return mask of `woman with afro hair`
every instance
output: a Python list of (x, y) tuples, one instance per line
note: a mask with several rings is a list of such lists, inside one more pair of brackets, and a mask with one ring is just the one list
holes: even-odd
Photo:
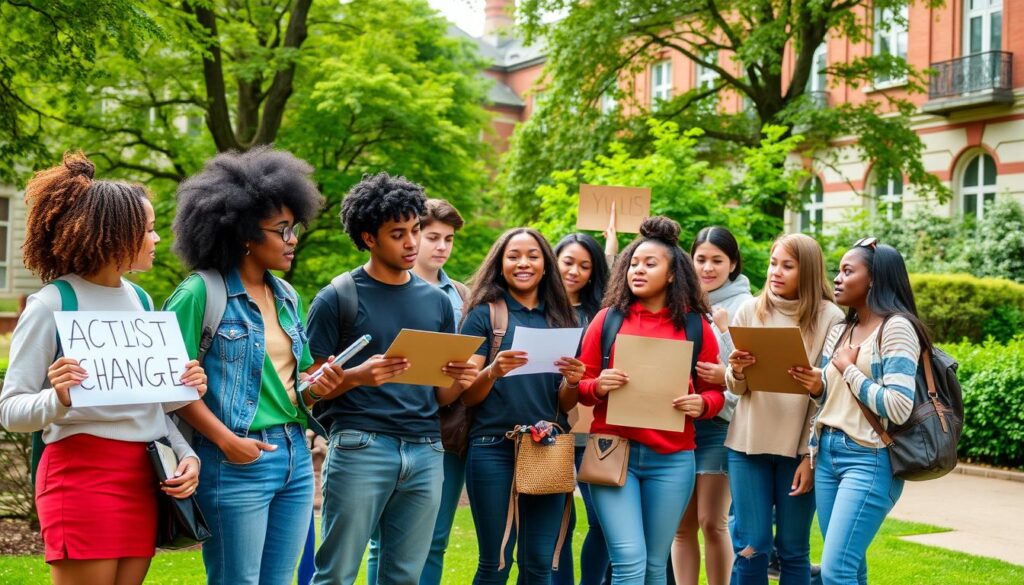
[[(26, 187), (27, 235), (23, 249), (24, 265), (48, 284), (29, 297), (11, 340), (10, 361), (0, 396), (0, 425), (12, 432), (41, 431), (45, 447), (35, 480), (36, 507), (53, 583), (99, 585), (142, 584), (155, 551), (158, 519), (157, 481), (145, 447), (150, 442), (167, 436), (180, 462), (175, 475), (160, 487), (167, 494), (178, 499), (190, 496), (198, 487), (199, 463), (194, 452), (165, 413), (182, 403), (156, 403), (89, 407), (75, 405), (71, 389), (87, 379), (87, 372), (74, 359), (61, 357), (54, 313), (63, 310), (114, 311), (141, 311), (153, 306), (149, 295), (123, 277), (128, 271), (147, 271), (152, 267), (159, 238), (154, 228), (155, 213), (143, 186), (94, 179), (94, 165), (83, 154), (67, 153), (62, 164), (37, 173)], [(204, 393), (206, 375), (196, 361), (188, 363), (182, 381)]]
[[(194, 447), (206, 463), (200, 475), (205, 484), (197, 496), (213, 533), (202, 549), (209, 584), (275, 584), (291, 582), (310, 523), (314, 491), (313, 470), (304, 430), (308, 425), (322, 432), (308, 412), (310, 404), (333, 393), (344, 376), (339, 366), (330, 368), (304, 392), (298, 393), (300, 373), (312, 369), (301, 300), (290, 285), (271, 273), (291, 268), (300, 229), (318, 213), (324, 200), (310, 179), (312, 167), (288, 153), (259, 147), (245, 153), (223, 153), (208, 162), (202, 171), (182, 183), (178, 190), (178, 212), (173, 224), (176, 252), (190, 270), (214, 270), (224, 278), (227, 299), (223, 315), (203, 361), (210, 374), (209, 391), (203, 400), (181, 410), (181, 417), (195, 429)], [(194, 273), (179, 285), (164, 308), (176, 312), (190, 357), (197, 356), (208, 292), (202, 278)]]

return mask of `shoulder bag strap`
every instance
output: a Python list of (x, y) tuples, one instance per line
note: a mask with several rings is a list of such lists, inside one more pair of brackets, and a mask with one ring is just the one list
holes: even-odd
[(353, 335), (353, 331), (358, 314), (358, 291), (351, 272), (345, 272), (332, 279), (331, 283), (335, 290), (338, 303), (339, 330), (338, 345), (336, 352), (342, 351), (350, 342)]
[(509, 316), (507, 305), (504, 298), (500, 297), (488, 304), (492, 333), (492, 340), (489, 352), (487, 363), (491, 363), (499, 352), (503, 339), (507, 332)]
[(206, 269), (194, 272), (203, 280), (206, 293), (198, 351), (198, 358), (201, 363), (212, 345), (214, 336), (226, 310), (227, 302), (227, 289), (224, 275), (213, 269)]
[[(854, 399), (866, 420), (872, 428), (881, 439), (884, 445), (889, 448), (893, 443), (892, 438), (882, 426), (880, 418), (863, 404), (856, 395), (856, 391), (847, 384), (848, 388), (855, 394)], [(849, 325), (847, 325), (838, 339), (832, 353), (833, 358), (840, 348), (843, 341), (850, 329)], [(880, 354), (882, 335), (887, 317), (879, 327), (877, 338), (877, 346)]]

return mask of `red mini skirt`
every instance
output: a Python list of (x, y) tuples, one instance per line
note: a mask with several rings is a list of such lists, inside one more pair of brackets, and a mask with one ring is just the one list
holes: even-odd
[(46, 446), (40, 463), (36, 480), (36, 503), (45, 549), (45, 562), (67, 559), (77, 560), (106, 559), (130, 557), (152, 557), (155, 552), (157, 521), (157, 480), (147, 455), (145, 443), (114, 440), (78, 433)]

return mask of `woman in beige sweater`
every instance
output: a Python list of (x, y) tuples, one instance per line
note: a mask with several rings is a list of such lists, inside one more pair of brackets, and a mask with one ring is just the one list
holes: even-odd
[[(736, 349), (730, 357), (725, 379), (729, 390), (740, 397), (724, 444), (729, 448), (729, 479), (734, 501), (735, 521), (732, 537), (735, 552), (734, 573), (736, 585), (765, 585), (773, 540), (780, 560), (780, 585), (808, 585), (810, 581), (809, 541), (811, 523), (814, 515), (813, 476), (808, 458), (808, 435), (815, 406), (808, 395), (748, 391), (744, 369), (756, 362), (756, 355)], [(799, 234), (781, 236), (773, 245), (766, 283), (760, 295), (744, 304), (733, 319), (733, 326), (799, 327), (809, 363), (819, 363), (825, 339), (831, 327), (843, 319), (843, 314), (833, 301), (833, 292), (826, 279), (822, 251), (811, 237)]]

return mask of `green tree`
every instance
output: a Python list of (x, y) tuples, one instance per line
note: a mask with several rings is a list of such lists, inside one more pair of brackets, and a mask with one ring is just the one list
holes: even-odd
[(38, 87), (45, 84), (58, 84), (71, 90), (70, 95), (77, 95), (83, 88), (83, 82), (94, 68), (98, 51), (102, 47), (130, 57), (137, 57), (137, 46), (159, 32), (150, 17), (133, 0), (0, 0), (0, 20), (3, 24), (3, 33), (0, 37), (0, 179), (9, 179), (16, 175), (19, 163), (28, 158), (46, 156), (43, 144), (46, 104), (39, 100)]
[[(766, 124), (797, 128), (806, 137), (802, 147), (832, 165), (828, 141), (841, 135), (857, 135), (856, 149), (880, 173), (906, 175), (919, 193), (946, 196), (942, 182), (926, 171), (921, 160), (922, 142), (908, 124), (915, 107), (907, 100), (884, 94), (861, 103), (820, 108), (807, 90), (808, 81), (817, 71), (813, 53), (826, 38), (844, 37), (855, 43), (871, 38), (871, 8), (898, 13), (910, 0), (852, 0), (791, 2), (784, 0), (525, 0), (518, 5), (523, 29), (528, 41), (543, 39), (548, 49), (544, 107), (516, 133), (502, 179), (512, 211), (520, 218), (530, 218), (536, 206), (535, 189), (553, 170), (574, 168), (603, 149), (611, 139), (627, 142), (629, 151), (643, 153), (654, 139), (642, 121), (650, 116), (703, 130), (702, 145), (705, 160), (727, 161), (737, 156), (737, 149), (756, 146), (764, 136)], [(655, 105), (637, 102), (636, 76), (654, 62), (674, 54), (694, 62), (711, 74), (703, 85)], [(870, 55), (826, 68), (831, 83), (862, 87), (881, 79), (906, 78), (909, 91), (922, 91), (921, 75), (902, 59), (891, 55)], [(785, 208), (800, 204), (797, 191), (771, 193), (757, 203), (780, 226)], [(720, 95), (740, 95), (745, 106), (732, 115), (717, 107)], [(620, 106), (608, 115), (597, 106), (605, 95), (616, 98)], [(561, 12), (565, 17), (553, 23), (544, 16)], [(923, 0), (932, 6), (938, 0)]]
[[(432, 195), (449, 198), (467, 215), (477, 209), (486, 178), (487, 147), (479, 138), (488, 121), (483, 105), (487, 87), (478, 75), (481, 63), (468, 42), (447, 37), (445, 22), (422, 0), (283, 1), (198, 0), (181, 3), (154, 3), (145, 5), (161, 34), (139, 47), (136, 55), (112, 50), (99, 50), (83, 85), (89, 90), (76, 95), (68, 85), (34, 87), (46, 103), (44, 129), (50, 152), (81, 146), (100, 166), (99, 173), (146, 182), (155, 194), (159, 229), (166, 239), (174, 208), (173, 194), (177, 184), (215, 153), (272, 143), (310, 161), (329, 204), (300, 244), (291, 274), (302, 293), (311, 293), (330, 276), (361, 261), (341, 231), (336, 217), (342, 195), (366, 172), (390, 171), (425, 185)], [(157, 269), (139, 278), (159, 299), (185, 274), (169, 252), (159, 254)]]
[[(766, 127), (766, 137), (756, 145), (743, 148), (732, 167), (716, 166), (700, 159), (698, 146), (704, 132), (698, 128), (681, 132), (677, 123), (649, 119), (647, 123), (653, 142), (651, 152), (642, 156), (633, 156), (622, 142), (613, 142), (608, 153), (582, 162), (578, 171), (555, 171), (549, 180), (537, 188), (536, 197), (541, 203), (536, 224), (545, 236), (554, 241), (575, 229), (577, 213), (577, 190), (580, 183), (633, 185), (651, 188), (652, 194), (651, 214), (665, 215), (681, 223), (681, 244), (686, 248), (702, 227), (716, 224), (730, 229), (738, 239), (743, 257), (744, 272), (756, 283), (763, 279), (768, 257), (767, 241), (775, 236), (772, 219), (758, 209), (757, 203), (763, 195), (763, 185), (782, 190), (794, 189), (807, 175), (802, 169), (785, 167), (782, 163), (789, 152), (798, 146), (802, 138), (798, 136), (781, 137), (785, 130), (780, 127)], [(623, 242), (633, 236), (621, 235)]]

